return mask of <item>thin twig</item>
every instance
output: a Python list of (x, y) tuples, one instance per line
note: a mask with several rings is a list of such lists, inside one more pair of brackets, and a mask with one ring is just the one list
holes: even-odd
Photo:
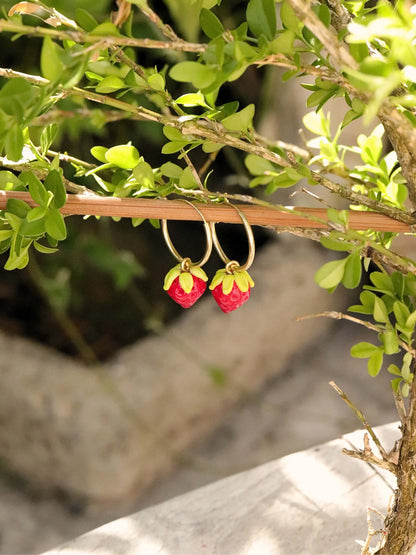
[[(360, 421), (364, 427), (370, 435), (378, 449), (382, 457), (383, 461), (387, 462), (391, 465), (393, 464), (388, 461), (388, 455), (375, 433), (373, 429), (369, 424), (365, 416), (362, 411), (355, 406), (342, 389), (337, 386), (334, 381), (330, 381), (329, 384), (335, 390), (354, 413)], [(369, 445), (367, 444), (367, 445), (369, 449)]]
[[(342, 319), (347, 320), (365, 327), (375, 332), (380, 333), (384, 331), (383, 327), (360, 319), (340, 312), (334, 311), (326, 311), (320, 313), (302, 316), (297, 318), (296, 321), (300, 321), (313, 318), (320, 317), (326, 317), (340, 320)], [(399, 340), (399, 344), (403, 349), (412, 354), (413, 358), (416, 358), (416, 350), (411, 348), (408, 344), (403, 341)]]
[(163, 41), (145, 38), (133, 38), (122, 36), (99, 36), (79, 31), (70, 31), (54, 29), (43, 27), (25, 25), (2, 19), (0, 19), (0, 32), (11, 32), (29, 36), (45, 37), (46, 36), (60, 40), (69, 40), (74, 42), (83, 44), (88, 43), (102, 43), (109, 47), (114, 46), (127, 46), (150, 49), (172, 50), (176, 51), (202, 53), (206, 50), (208, 45), (188, 42), (178, 38), (174, 40), (167, 41)]

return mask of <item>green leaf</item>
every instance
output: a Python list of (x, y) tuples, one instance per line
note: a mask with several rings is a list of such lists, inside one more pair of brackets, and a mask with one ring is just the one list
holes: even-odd
[(371, 355), (368, 361), (368, 371), (370, 376), (374, 377), (378, 375), (381, 369), (383, 362), (383, 350), (379, 349)]
[(204, 95), (199, 91), (195, 93), (189, 93), (182, 95), (175, 100), (175, 103), (183, 106), (188, 107), (200, 106), (206, 108), (210, 108), (208, 104), (205, 101)]
[[(33, 222), (43, 218), (47, 212), (47, 208), (43, 206), (38, 206), (33, 208), (27, 213), (26, 218), (27, 222)], [(24, 233), (23, 230), (22, 233)]]
[(6, 155), (8, 159), (14, 161), (18, 161), (21, 159), (24, 142), (24, 137), (23, 132), (19, 125), (13, 125), (8, 131), (5, 140), (5, 149)]
[(171, 162), (165, 162), (160, 168), (161, 174), (169, 178), (178, 179), (181, 177), (183, 170), (181, 167)]
[(336, 251), (343, 252), (347, 251), (351, 248), (351, 244), (346, 241), (339, 239), (331, 238), (333, 237), (330, 236), (326, 237), (321, 237), (320, 241), (323, 246), (328, 249)]
[(150, 75), (147, 82), (150, 88), (157, 91), (161, 91), (161, 92), (165, 90), (165, 80), (162, 74), (158, 73), (157, 73)]
[(348, 289), (352, 289), (357, 288), (361, 280), (362, 270), (360, 252), (356, 252), (351, 254), (347, 257), (345, 266), (344, 275), (342, 281), (343, 285)]
[(50, 208), (45, 216), (45, 229), (48, 234), (54, 239), (60, 241), (65, 239), (67, 235), (64, 219), (60, 212), (55, 208)]
[(394, 290), (392, 279), (390, 276), (383, 272), (376, 271), (370, 274), (370, 279), (374, 286), (381, 291), (389, 291), (393, 292)]
[(399, 352), (399, 343), (397, 335), (395, 331), (388, 331), (379, 335), (384, 348), (384, 352), (388, 355), (391, 355)]
[(316, 283), (321, 287), (327, 289), (331, 289), (338, 286), (341, 282), (343, 278), (346, 261), (346, 257), (345, 259), (337, 260), (329, 262), (323, 265), (316, 273), (314, 277)]
[(275, 166), (270, 162), (260, 157), (253, 154), (248, 154), (244, 161), (245, 165), (251, 174), (257, 176), (262, 175), (266, 173), (275, 172), (276, 170)]
[(360, 342), (354, 345), (353, 345), (350, 352), (352, 357), (357, 358), (368, 358), (372, 356), (380, 348), (368, 342)]
[(190, 141), (183, 140), (173, 141), (167, 143), (162, 147), (161, 152), (164, 154), (172, 154), (178, 152), (188, 145)]
[(121, 145), (115, 146), (107, 150), (105, 157), (106, 161), (124, 169), (132, 169), (139, 163), (140, 159), (140, 154), (134, 146), (126, 144), (128, 145)]
[[(39, 237), (44, 235), (45, 231), (45, 223), (43, 218), (38, 218), (34, 220), (30, 220), (26, 217), (22, 222), (19, 233), (26, 237)], [(40, 208), (42, 211), (46, 209)], [(29, 217), (30, 211), (28, 215)]]
[(36, 241), (34, 241), (33, 245), (38, 252), (45, 254), (51, 254), (57, 252), (58, 249), (45, 246)]
[(291, 54), (293, 51), (293, 44), (296, 37), (294, 31), (287, 30), (282, 33), (269, 44), (270, 52), (277, 54)]
[(401, 326), (408, 327), (407, 324), (408, 318), (410, 317), (410, 313), (409, 309), (403, 302), (399, 301), (395, 301), (393, 304), (393, 310), (397, 323)]
[(95, 146), (90, 149), (91, 154), (98, 160), (103, 163), (107, 163), (107, 159), (106, 159), (105, 155), (108, 149), (106, 147), (100, 146)]
[(53, 124), (47, 125), (42, 131), (40, 139), (41, 151), (44, 156), (52, 144), (56, 136), (58, 129), (57, 124)]
[(28, 262), (29, 262), (28, 247), (22, 249), (19, 254), (13, 253), (11, 251), (9, 257), (4, 267), (5, 269), (9, 271), (17, 269), (22, 269), (27, 266)]
[(55, 208), (61, 208), (66, 202), (66, 190), (61, 177), (60, 173), (56, 170), (49, 171), (49, 173), (44, 182), (45, 188), (53, 194), (53, 204)]
[(229, 130), (243, 133), (247, 132), (248, 129), (252, 127), (252, 121), (254, 116), (255, 110), (254, 104), (250, 104), (240, 111), (227, 117), (222, 120), (222, 124)]
[(35, 177), (32, 173), (29, 182), (29, 191), (32, 198), (38, 205), (43, 206), (47, 206), (49, 202), (49, 198), (48, 191), (39, 179)]
[(264, 35), (268, 40), (272, 40), (274, 38), (276, 30), (276, 9), (274, 0), (250, 0), (247, 7), (246, 14), (247, 21), (250, 31), (257, 37)]
[(387, 308), (385, 304), (381, 298), (376, 296), (375, 299), (374, 305), (373, 312), (374, 319), (378, 322), (385, 323), (389, 323), (389, 320)]
[(41, 72), (43, 77), (53, 82), (59, 81), (62, 77), (65, 67), (61, 59), (63, 51), (63, 49), (59, 46), (49, 37), (45, 37), (42, 46), (40, 62)]
[(75, 18), (80, 27), (86, 31), (91, 32), (98, 24), (97, 20), (88, 12), (82, 8), (77, 8), (75, 12)]
[(303, 26), (304, 25), (300, 22), (291, 6), (287, 2), (283, 1), (281, 5), (280, 16), (282, 23), (285, 28), (290, 30), (294, 32), (298, 36), (300, 37)]
[(152, 168), (148, 163), (144, 161), (140, 161), (133, 169), (133, 174), (138, 183), (143, 187), (150, 189), (154, 189), (154, 176)]
[(202, 8), (200, 15), (200, 24), (201, 28), (206, 35), (211, 39), (213, 39), (222, 34), (225, 30), (221, 22), (218, 18), (212, 11)]
[(109, 75), (103, 79), (97, 84), (96, 88), (96, 92), (106, 94), (114, 92), (126, 87), (124, 81), (119, 77), (115, 75)]
[(188, 167), (186, 167), (183, 171), (179, 180), (179, 187), (186, 189), (193, 189), (197, 186), (194, 175), (193, 176), (192, 170)]
[(12, 190), (22, 187), (22, 181), (15, 175), (11, 171), (5, 170), (7, 171), (0, 171), (0, 190)]
[(198, 89), (204, 89), (210, 86), (216, 79), (217, 75), (215, 70), (209, 67), (193, 61), (183, 61), (185, 62), (180, 62), (172, 67), (169, 73), (170, 77), (175, 80), (181, 82), (190, 82)]
[(31, 207), (24, 201), (19, 199), (14, 199), (12, 198), (7, 200), (7, 211), (12, 214), (22, 219), (26, 217), (27, 213), (30, 211)]

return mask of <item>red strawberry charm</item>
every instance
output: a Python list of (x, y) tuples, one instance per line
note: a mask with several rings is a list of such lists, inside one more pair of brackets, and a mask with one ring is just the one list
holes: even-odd
[(216, 302), (224, 313), (230, 312), (242, 306), (247, 301), (250, 296), (251, 288), (254, 287), (254, 282), (246, 270), (241, 269), (237, 263), (232, 264), (228, 263), (226, 268), (217, 271), (210, 285), (210, 289)]
[(165, 277), (164, 284), (164, 289), (172, 299), (184, 308), (190, 308), (202, 295), (205, 291), (208, 279), (207, 275), (201, 267), (191, 264), (189, 259), (184, 259), (181, 263), (172, 268)]

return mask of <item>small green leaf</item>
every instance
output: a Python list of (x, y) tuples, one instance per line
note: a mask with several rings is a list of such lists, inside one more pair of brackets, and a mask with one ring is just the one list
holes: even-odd
[(392, 380), (391, 381), (391, 386), (394, 393), (397, 393), (399, 389), (400, 383), (402, 382), (402, 378), (396, 378)]
[(64, 71), (65, 67), (61, 59), (64, 50), (59, 46), (49, 37), (45, 37), (42, 46), (40, 64), (42, 76), (47, 79), (53, 82), (60, 80)]
[(124, 81), (119, 77), (115, 75), (109, 75), (103, 79), (97, 84), (96, 88), (96, 92), (106, 94), (114, 92), (126, 87)]
[(107, 159), (106, 159), (105, 155), (108, 149), (106, 147), (100, 146), (93, 146), (90, 151), (93, 156), (98, 160), (103, 163), (107, 163)]
[(270, 162), (260, 157), (253, 154), (248, 154), (244, 161), (245, 165), (251, 174), (257, 176), (277, 171), (276, 170), (275, 166)]
[(5, 138), (5, 149), (6, 155), (9, 160), (15, 161), (19, 161), (22, 156), (22, 152), (24, 145), (24, 137), (23, 132), (19, 125), (15, 124), (9, 129)]
[(211, 39), (213, 39), (225, 32), (225, 30), (221, 22), (218, 18), (212, 11), (202, 8), (200, 15), (200, 24), (201, 28), (205, 34)]
[(44, 156), (52, 144), (56, 136), (58, 129), (57, 124), (53, 123), (54, 124), (47, 125), (42, 131), (40, 139), (41, 151)]
[(381, 298), (379, 297), (375, 297), (375, 301), (374, 305), (373, 312), (374, 319), (378, 322), (385, 323), (389, 323), (389, 320), (387, 308), (385, 304)]
[(141, 186), (149, 189), (153, 189), (155, 184), (153, 171), (150, 165), (146, 162), (142, 160), (134, 167), (133, 172), (134, 177)]
[(157, 73), (150, 75), (147, 82), (150, 88), (157, 91), (161, 91), (161, 92), (165, 90), (165, 80), (162, 74), (158, 73)]
[(195, 93), (189, 93), (182, 95), (175, 100), (175, 103), (183, 106), (188, 107), (200, 106), (206, 108), (210, 108), (208, 104), (205, 101), (204, 95), (199, 91)]
[(7, 170), (3, 171), (0, 171), (0, 190), (14, 190), (22, 187), (22, 181), (15, 175), (11, 172)]
[(294, 32), (298, 36), (300, 36), (302, 31), (303, 25), (297, 17), (293, 9), (288, 2), (284, 1), (281, 3), (280, 16), (282, 23), (285, 28), (290, 30)]
[(393, 310), (397, 323), (401, 326), (408, 327), (407, 325), (407, 321), (410, 316), (410, 312), (408, 308), (403, 302), (399, 301), (395, 301), (393, 304)]
[(198, 89), (204, 89), (210, 86), (215, 80), (217, 76), (215, 70), (198, 62), (188, 61), (180, 62), (172, 67), (169, 74), (172, 79), (181, 82), (190, 82)]
[(175, 266), (166, 274), (166, 275), (164, 279), (164, 287), (163, 285), (164, 290), (168, 290), (171, 286), (174, 280), (180, 275), (181, 271), (180, 264), (179, 264)]
[(269, 45), (271, 52), (277, 54), (281, 53), (282, 54), (291, 54), (293, 51), (293, 44), (296, 37), (294, 31), (287, 30), (277, 36)]
[(124, 169), (132, 169), (139, 163), (140, 159), (140, 155), (136, 148), (131, 145), (127, 144), (125, 145), (121, 145), (115, 146), (107, 150), (105, 157), (106, 161)]
[(66, 190), (61, 177), (60, 173), (56, 170), (51, 170), (45, 180), (44, 184), (45, 188), (53, 194), (53, 204), (55, 208), (61, 208), (66, 202)]
[(27, 214), (32, 208), (24, 201), (19, 199), (14, 199), (12, 198), (7, 200), (7, 211), (12, 214), (20, 218), (25, 218)]
[(222, 120), (222, 124), (229, 130), (234, 131), (245, 133), (248, 129), (252, 127), (252, 121), (254, 116), (255, 110), (254, 104), (250, 104), (240, 111), (227, 117)]
[(250, 289), (250, 285), (246, 275), (244, 273), (236, 271), (234, 277), (235, 277), (235, 281), (238, 287), (242, 292), (246, 292)]
[(47, 211), (47, 208), (42, 206), (38, 206), (34, 208), (33, 208), (28, 212), (26, 216), (26, 220), (29, 222), (33, 222), (37, 220), (42, 219), (45, 215)]
[(380, 348), (368, 342), (360, 342), (352, 346), (351, 351), (351, 356), (357, 358), (368, 358), (372, 356)]
[(351, 244), (346, 241), (339, 239), (331, 238), (333, 237), (330, 236), (326, 237), (321, 237), (320, 241), (323, 246), (328, 249), (336, 251), (343, 252), (347, 251), (351, 248)]
[(57, 252), (58, 249), (45, 246), (36, 241), (33, 242), (34, 246), (37, 251), (44, 254), (51, 254)]
[(160, 168), (161, 173), (165, 176), (171, 178), (175, 179), (179, 179), (181, 177), (183, 170), (181, 167), (171, 162), (165, 162)]
[(346, 261), (346, 257), (345, 259), (337, 260), (329, 262), (323, 265), (316, 273), (314, 277), (316, 283), (321, 287), (327, 289), (331, 289), (338, 286), (341, 282), (343, 278)]
[(369, 374), (373, 377), (377, 376), (381, 369), (383, 362), (383, 350), (379, 349), (371, 355), (368, 361), (368, 370)]
[(246, 14), (247, 21), (250, 31), (257, 37), (264, 35), (268, 40), (272, 40), (274, 38), (276, 30), (276, 9), (274, 0), (250, 0), (247, 7)]
[(387, 355), (391, 355), (399, 352), (399, 345), (398, 338), (395, 331), (387, 331), (387, 332), (380, 334), (380, 339), (383, 345), (384, 351)]
[(38, 179), (32, 174), (33, 177), (29, 179), (29, 191), (32, 198), (38, 205), (43, 206), (47, 206), (49, 202), (49, 198), (48, 191), (39, 179)]
[(193, 189), (197, 187), (196, 181), (191, 169), (187, 166), (183, 171), (179, 180), (179, 187), (186, 189)]
[(342, 281), (343, 285), (348, 289), (352, 289), (357, 288), (361, 280), (362, 270), (360, 251), (351, 254), (347, 257), (345, 266), (344, 275)]
[(64, 219), (60, 212), (55, 208), (49, 208), (49, 209), (45, 217), (45, 228), (47, 233), (54, 239), (60, 241), (65, 239), (67, 235)]

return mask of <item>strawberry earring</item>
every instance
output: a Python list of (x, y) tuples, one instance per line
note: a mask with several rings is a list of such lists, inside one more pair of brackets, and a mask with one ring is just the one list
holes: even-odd
[(190, 308), (202, 295), (206, 288), (208, 278), (202, 267), (206, 263), (210, 256), (212, 249), (212, 236), (211, 229), (200, 210), (195, 205), (188, 201), (184, 200), (194, 208), (199, 214), (204, 223), (204, 227), (206, 238), (206, 251), (203, 257), (197, 262), (193, 263), (189, 257), (183, 258), (178, 252), (174, 246), (169, 235), (166, 220), (161, 221), (162, 231), (166, 243), (173, 256), (180, 262), (170, 270), (165, 277), (164, 282), (164, 289), (172, 299), (184, 308)]
[(248, 256), (246, 261), (242, 266), (235, 260), (230, 260), (223, 250), (219, 242), (215, 229), (215, 224), (211, 222), (211, 230), (213, 242), (220, 257), (225, 264), (225, 268), (218, 270), (213, 279), (209, 287), (215, 300), (223, 312), (228, 313), (238, 308), (247, 301), (250, 296), (251, 288), (254, 287), (254, 282), (247, 271), (254, 261), (255, 249), (255, 243), (253, 233), (251, 227), (242, 211), (234, 205), (231, 205), (238, 213), (242, 221), (247, 235), (249, 250)]

